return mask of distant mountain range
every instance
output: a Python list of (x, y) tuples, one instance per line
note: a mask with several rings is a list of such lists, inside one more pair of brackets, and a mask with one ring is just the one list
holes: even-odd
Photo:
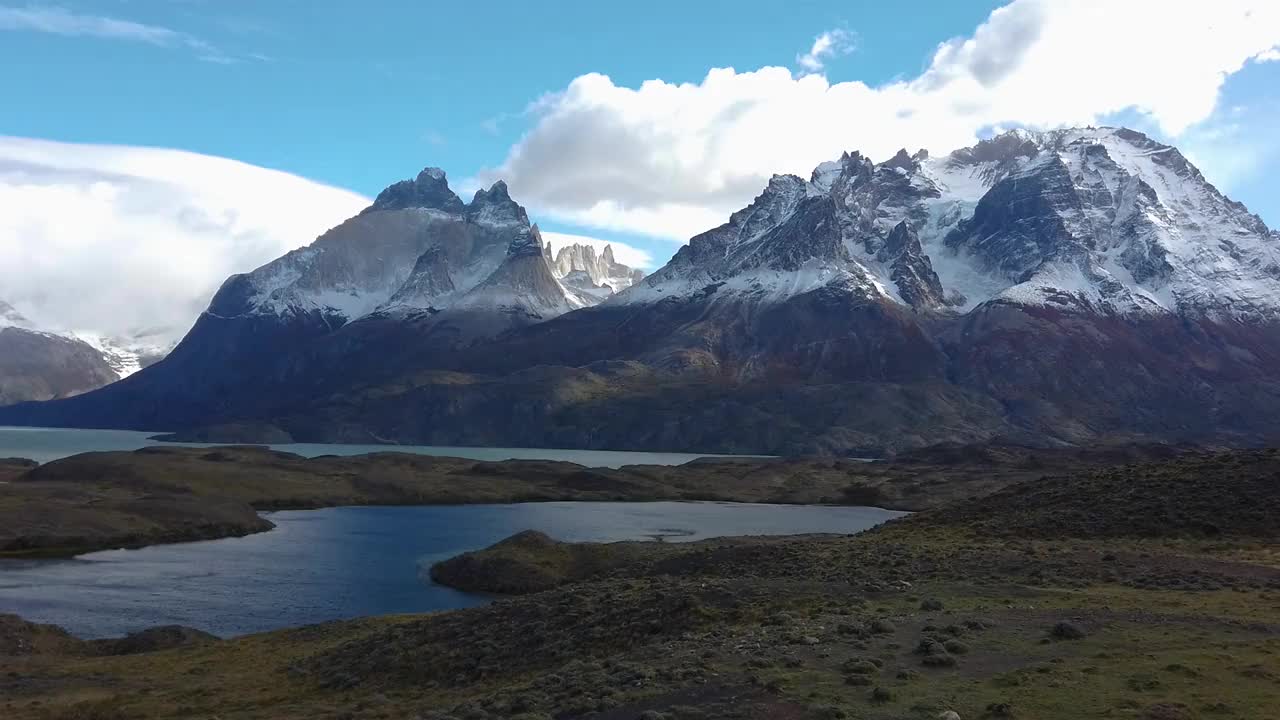
[(1256, 443), (1276, 438), (1280, 410), (1280, 237), (1243, 206), (1221, 195), (1177, 150), (1131, 130), (1083, 128), (1039, 133), (1012, 131), (941, 158), (904, 150), (878, 165), (855, 152), (819, 166), (810, 177), (775, 176), (755, 202), (691, 241), (665, 266), (646, 278), (587, 248), (550, 250), (501, 182), (463, 204), (436, 168), (386, 189), (368, 209), (305, 247), (251, 273), (230, 278), (190, 333), (165, 361), (99, 391), (73, 399), (0, 409), (0, 422), (180, 430), (247, 421), (280, 427), (298, 439), (784, 453), (873, 453), (940, 442), (1005, 438), (1042, 443), (1121, 438)]
[(0, 405), (69, 397), (98, 388), (127, 376), (161, 359), (169, 348), (148, 343), (144, 338), (107, 338), (96, 335), (61, 333), (42, 330), (6, 302), (0, 300)]
[(555, 274), (568, 286), (602, 299), (632, 286), (644, 278), (643, 271), (629, 267), (616, 261), (612, 247), (607, 245), (598, 256), (594, 247), (581, 244), (573, 244), (561, 247), (556, 253), (548, 243), (545, 248), (546, 256)]

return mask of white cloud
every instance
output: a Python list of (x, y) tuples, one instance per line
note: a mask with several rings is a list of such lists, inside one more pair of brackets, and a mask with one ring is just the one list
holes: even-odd
[(0, 249), (0, 296), (38, 325), (53, 330), (124, 336), (159, 329), (162, 338), (177, 339), (187, 330), (223, 281), (232, 273), (248, 271), (292, 249), (309, 243), (319, 234), (359, 211), (370, 202), (360, 195), (280, 172), (221, 158), (173, 150), (117, 146), (79, 145), (0, 136)]
[(62, 8), (29, 6), (24, 8), (0, 6), (0, 30), (30, 31), (69, 36), (84, 36), (128, 40), (164, 46), (172, 46), (186, 42), (187, 35), (167, 28), (107, 17), (77, 14)]
[(541, 234), (545, 243), (552, 248), (553, 253), (558, 252), (560, 248), (575, 244), (592, 246), (598, 251), (603, 251), (606, 246), (613, 246), (615, 259), (619, 262), (633, 268), (650, 269), (654, 267), (654, 261), (652, 255), (646, 251), (617, 241), (608, 241), (592, 237), (574, 234), (542, 231)]
[(850, 53), (855, 49), (853, 34), (843, 29), (835, 29), (821, 33), (816, 37), (808, 53), (796, 56), (796, 63), (807, 72), (816, 73), (823, 70), (827, 59), (833, 57)]
[(637, 88), (621, 87), (599, 73), (584, 75), (532, 105), (535, 126), (511, 149), (502, 166), (480, 173), (479, 181), (505, 177), (516, 195), (540, 212), (576, 224), (681, 240), (722, 222), (758, 193), (772, 173), (790, 172), (806, 176), (816, 164), (854, 148), (882, 160), (903, 146), (941, 152), (974, 143), (983, 130), (995, 126), (1047, 127), (1096, 123), (1123, 111), (1135, 114), (1167, 136), (1175, 138), (1213, 115), (1224, 80), (1248, 62), (1268, 55), (1280, 42), (1280, 3), (1270, 0), (1219, 0), (1209, 3), (1156, 0), (1015, 1), (995, 11), (970, 36), (941, 43), (924, 71), (915, 77), (876, 86), (857, 81), (832, 83), (819, 73), (796, 76), (780, 66), (742, 73), (730, 68), (711, 70), (700, 83), (645, 82)]
[(1259, 62), (1265, 62), (1280, 61), (1280, 47), (1275, 47), (1261, 53), (1255, 57), (1255, 60)]
[(236, 59), (226, 55), (213, 45), (190, 34), (164, 27), (104, 16), (80, 14), (55, 6), (30, 6), (22, 7), (0, 6), (0, 30), (37, 32), (70, 37), (89, 37), (137, 42), (163, 47), (184, 47), (194, 51), (201, 60), (222, 64), (236, 63)]

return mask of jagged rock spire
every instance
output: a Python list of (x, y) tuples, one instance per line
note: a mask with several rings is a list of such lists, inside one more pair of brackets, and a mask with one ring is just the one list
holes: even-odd
[(890, 232), (878, 256), (881, 262), (887, 262), (891, 269), (891, 278), (897, 286), (903, 300), (917, 309), (935, 308), (945, 305), (944, 290), (928, 256), (924, 252), (917, 232), (905, 220), (898, 223)]
[(397, 182), (385, 189), (378, 195), (373, 205), (364, 212), (416, 208), (436, 209), (452, 213), (462, 213), (466, 208), (465, 204), (449, 187), (445, 172), (438, 167), (427, 167), (415, 179)]
[(477, 191), (467, 210), (467, 218), (473, 221), (494, 225), (523, 225), (528, 226), (530, 222), (526, 210), (511, 198), (508, 187), (504, 181), (498, 180), (487, 191), (483, 189)]

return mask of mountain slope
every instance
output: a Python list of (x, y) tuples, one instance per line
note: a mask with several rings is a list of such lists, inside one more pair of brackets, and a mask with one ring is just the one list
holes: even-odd
[(76, 338), (36, 330), (30, 322), (7, 303), (0, 301), (0, 406), (35, 400), (45, 400), (69, 397), (95, 389), (119, 379), (117, 372), (98, 349)]
[(444, 171), (429, 167), (415, 178), (390, 185), (367, 209), (305, 246), (249, 273), (228, 278), (190, 332), (165, 361), (73, 407), (32, 409), (44, 422), (119, 427), (167, 428), (255, 414), (327, 391), (345, 379), (389, 374), (393, 357), (420, 349), (466, 344), (598, 302), (599, 297), (563, 285), (544, 256), (540, 233), (501, 181), (477, 193), (468, 205), (451, 192)]
[[(454, 426), (494, 409), (465, 408), (463, 397), (530, 392), (531, 402), (551, 405), (537, 422), (555, 421), (558, 442), (662, 448), (641, 426), (680, 411), (704, 418), (709, 430), (664, 436), (684, 449), (826, 450), (888, 448), (953, 438), (1016, 435), (1032, 441), (1080, 441), (1114, 436), (1258, 442), (1273, 438), (1280, 408), (1280, 330), (1277, 326), (1276, 236), (1244, 208), (1220, 195), (1175, 152), (1127, 130), (1089, 129), (1039, 134), (1012, 133), (942, 158), (903, 152), (879, 166), (855, 153), (819, 167), (809, 182), (793, 176), (775, 177), (761, 196), (724, 226), (694, 238), (666, 267), (600, 305), (506, 336), (498, 344), (435, 363), (438, 368), (503, 378), (461, 390), (430, 382), (376, 402), (377, 411), (348, 413), (386, 437), (438, 438), (436, 424)], [(866, 383), (875, 383), (878, 408), (813, 410), (813, 387), (856, 404)], [(756, 430), (746, 409), (767, 407), (774, 437)], [(441, 424), (404, 417), (392, 410), (400, 404), (428, 410)], [(577, 368), (576, 372), (541, 371), (537, 385), (521, 376), (534, 366)], [(1100, 190), (1091, 170), (1115, 164)], [(662, 387), (681, 387), (685, 402), (678, 405)], [(529, 442), (529, 420), (509, 431)], [(759, 398), (758, 384), (768, 383), (775, 401)], [(884, 406), (905, 414), (886, 424)], [(329, 406), (302, 411), (333, 417)], [(744, 414), (717, 410), (727, 402)]]
[[(879, 166), (856, 153), (819, 167), (808, 182), (794, 176), (776, 176), (762, 195), (723, 226), (693, 239), (670, 264), (615, 301), (636, 303), (699, 292), (711, 282), (752, 298), (779, 300), (834, 283), (856, 283), (875, 296), (920, 309), (950, 306), (963, 311), (993, 300), (1079, 309), (1100, 314), (1190, 314), (1220, 318), (1274, 319), (1280, 315), (1280, 242), (1254, 214), (1219, 193), (1178, 151), (1127, 129), (1093, 128), (1039, 133), (1011, 132), (941, 158), (904, 151)], [(893, 236), (899, 225), (912, 239), (906, 257)]]
[[(942, 157), (904, 151), (879, 164), (855, 152), (819, 166), (810, 177), (776, 176), (750, 205), (685, 245), (666, 266), (616, 293), (596, 294), (602, 257), (563, 249), (553, 258), (501, 186), (463, 206), (435, 170), (387, 190), (369, 210), (311, 246), (228, 285), (169, 361), (104, 391), (69, 401), (0, 412), (0, 421), (178, 428), (229, 419), (269, 420), (306, 439), (722, 451), (872, 453), (939, 442), (1010, 437), (1040, 444), (1117, 438), (1255, 443), (1274, 439), (1280, 419), (1280, 238), (1243, 207), (1220, 194), (1175, 150), (1128, 130), (1086, 128), (1042, 133), (1010, 132)], [(396, 257), (395, 267), (362, 267), (368, 257)], [(237, 312), (234, 332), (222, 332), (226, 308)]]

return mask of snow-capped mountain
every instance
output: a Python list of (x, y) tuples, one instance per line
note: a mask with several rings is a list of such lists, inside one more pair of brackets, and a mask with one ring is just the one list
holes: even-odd
[(223, 316), (319, 317), (330, 330), (371, 315), (405, 316), (449, 309), (509, 306), (543, 319), (594, 303), (595, 299), (561, 285), (543, 256), (541, 239), (523, 207), (510, 198), (505, 182), (477, 192), (468, 205), (449, 188), (446, 174), (438, 168), (426, 168), (416, 179), (399, 182), (382, 191), (368, 209), (321, 236), (313, 244), (292, 252), (252, 272), (230, 279), (212, 302), (208, 314)]
[(921, 310), (964, 312), (990, 300), (1106, 314), (1191, 314), (1218, 317), (1276, 317), (1280, 312), (1280, 242), (1258, 217), (1217, 191), (1176, 149), (1126, 129), (1090, 128), (1035, 133), (1015, 130), (943, 157), (903, 151), (879, 165), (855, 152), (819, 166), (808, 181), (795, 176), (775, 176), (762, 194), (726, 224), (692, 239), (668, 265), (610, 303), (642, 303), (699, 293), (715, 284), (718, 293), (775, 302), (827, 286), (839, 286)]
[(100, 350), (74, 336), (42, 331), (8, 303), (0, 301), (0, 405), (33, 400), (46, 400), (68, 397), (92, 390), (117, 380), (119, 376)]
[(483, 281), (460, 297), (455, 304), (460, 308), (496, 308), (506, 312), (520, 312), (536, 318), (552, 317), (595, 304), (598, 300), (592, 295), (578, 291), (561, 282), (546, 259), (546, 251), (537, 226), (519, 228), (512, 239), (502, 263)]
[(0, 387), (0, 404), (66, 397), (93, 390), (130, 375), (161, 359), (172, 349), (171, 345), (156, 341), (154, 333), (141, 333), (129, 338), (113, 337), (81, 332), (57, 332), (42, 328), (6, 302), (0, 301)]
[[(163, 392), (170, 400), (168, 409), (148, 406), (150, 428), (178, 425), (172, 414), (211, 415), (244, 402), (271, 403), (294, 382), (308, 383), (323, 375), (333, 383), (358, 374), (349, 365), (356, 360), (369, 372), (390, 372), (392, 356), (466, 345), (598, 303), (605, 293), (595, 286), (579, 289), (562, 282), (547, 254), (540, 232), (501, 181), (477, 192), (470, 203), (463, 202), (449, 187), (445, 172), (429, 167), (412, 179), (395, 183), (382, 191), (368, 208), (304, 246), (253, 271), (228, 278), (183, 341), (154, 373), (135, 372), (145, 364), (145, 344), (84, 335), (80, 340), (94, 346), (128, 383), (110, 393)], [(631, 276), (630, 269), (613, 261), (611, 252), (593, 262), (606, 280)]]
[(603, 298), (632, 286), (644, 277), (643, 271), (632, 268), (616, 261), (612, 246), (608, 245), (598, 254), (594, 246), (577, 243), (563, 246), (556, 250), (548, 245), (545, 250), (554, 272), (565, 284), (587, 294)]
[(117, 379), (127, 377), (161, 360), (170, 352), (176, 344), (162, 340), (151, 334), (140, 334), (129, 337), (109, 336), (87, 333), (68, 333), (67, 337), (72, 337), (89, 345), (101, 353), (104, 359), (116, 374)]
[(52, 403), (0, 410), (0, 423), (179, 429), (240, 421), (274, 424), (301, 440), (783, 453), (874, 453), (947, 441), (1093, 442), (1102, 439), (1274, 443), (1280, 423), (1280, 236), (1213, 187), (1177, 150), (1129, 130), (1088, 128), (1037, 133), (1012, 131), (944, 156), (904, 151), (878, 164), (855, 152), (821, 165), (808, 177), (777, 175), (750, 205), (688, 243), (668, 264), (644, 279), (585, 249), (549, 248), (500, 182), (465, 204), (449, 189), (443, 172), (433, 169), (384, 191), (370, 208), (300, 250), (228, 282), (168, 359), (99, 391)]

